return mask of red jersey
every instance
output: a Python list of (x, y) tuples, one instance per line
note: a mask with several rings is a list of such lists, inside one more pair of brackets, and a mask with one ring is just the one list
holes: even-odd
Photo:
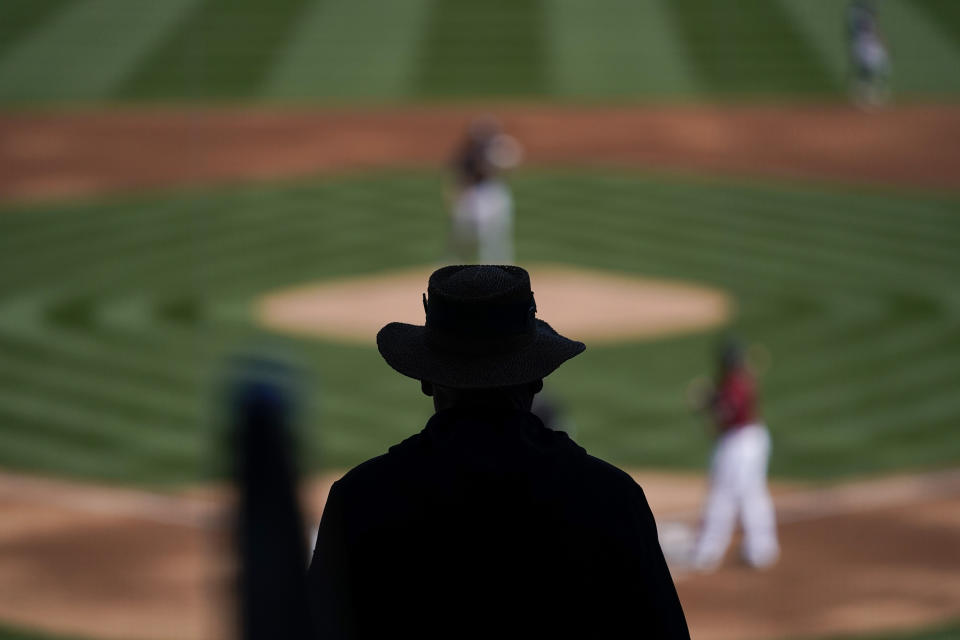
[(756, 397), (754, 381), (745, 369), (740, 368), (728, 372), (720, 381), (714, 394), (710, 408), (715, 421), (720, 431), (724, 432), (754, 423), (756, 419)]

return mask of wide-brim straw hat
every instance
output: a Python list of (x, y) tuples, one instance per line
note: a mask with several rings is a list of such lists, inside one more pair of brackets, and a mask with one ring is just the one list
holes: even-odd
[(403, 375), (452, 388), (488, 388), (518, 385), (542, 379), (567, 360), (583, 352), (586, 345), (560, 335), (545, 322), (535, 317), (536, 307), (528, 273), (518, 266), (462, 265), (440, 268), (432, 274), (423, 300), (427, 319), (424, 326), (395, 322), (382, 327), (377, 336), (378, 349), (388, 364)]

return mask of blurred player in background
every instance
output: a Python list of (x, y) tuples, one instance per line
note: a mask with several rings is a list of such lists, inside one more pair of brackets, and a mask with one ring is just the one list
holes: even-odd
[(481, 117), (472, 122), (468, 129), (466, 138), (458, 149), (452, 162), (454, 177), (454, 189), (452, 201), (451, 247), (455, 260), (461, 263), (512, 264), (514, 260), (513, 241), (513, 205), (510, 191), (499, 177), (500, 172), (518, 164), (523, 151), (515, 139), (503, 133), (497, 120), (491, 117)]
[(565, 408), (556, 395), (546, 390), (543, 390), (534, 397), (531, 412), (538, 417), (549, 430), (564, 432), (573, 439), (576, 434), (576, 429)]
[(765, 568), (775, 563), (779, 556), (774, 507), (767, 487), (766, 476), (771, 445), (768, 430), (757, 413), (755, 380), (747, 365), (744, 349), (738, 341), (728, 338), (721, 347), (717, 377), (712, 387), (705, 381), (692, 383), (689, 400), (696, 408), (708, 412), (716, 428), (717, 440), (711, 462), (709, 493), (702, 517), (701, 529), (693, 553), (692, 564), (697, 570), (710, 571), (719, 566), (728, 547), (739, 515), (744, 533), (742, 556), (749, 565), (756, 568)]
[(848, 46), (852, 69), (852, 83), (851, 90), (854, 101), (860, 106), (866, 108), (875, 108), (883, 106), (889, 99), (889, 58), (886, 45), (879, 29), (876, 5), (872, 0), (853, 0), (847, 5), (846, 26)]

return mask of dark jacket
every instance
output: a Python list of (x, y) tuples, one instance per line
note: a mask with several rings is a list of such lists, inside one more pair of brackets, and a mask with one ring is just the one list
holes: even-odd
[(561, 432), (548, 431), (534, 415), (524, 412), (476, 413), (450, 409), (433, 415), (424, 430), (350, 471), (333, 486), (321, 522), (308, 579), (312, 603), (323, 637), (509, 637), (522, 633), (530, 637), (610, 637), (624, 633), (634, 638), (689, 638), (684, 616), (658, 542), (654, 520), (642, 490), (626, 473), (590, 455)]

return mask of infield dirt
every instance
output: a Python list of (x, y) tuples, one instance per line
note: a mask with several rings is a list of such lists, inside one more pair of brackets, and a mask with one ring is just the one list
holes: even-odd
[[(0, 474), (0, 511), (5, 525), (0, 535), (0, 619), (29, 627), (101, 638), (151, 639), (178, 638), (185, 640), (226, 638), (231, 627), (230, 588), (232, 578), (227, 493), (219, 488), (164, 495)], [(725, 565), (713, 575), (679, 574), (678, 589), (694, 636), (703, 640), (752, 640), (916, 626), (960, 615), (960, 554), (955, 543), (960, 532), (960, 474), (953, 472), (915, 477), (891, 478), (824, 489), (782, 485), (773, 487), (782, 522), (780, 530), (784, 552), (781, 562), (771, 570), (757, 573), (737, 564), (732, 550)], [(636, 473), (660, 522), (694, 522), (706, 482), (695, 475)], [(303, 494), (311, 523), (318, 522), (333, 475), (310, 482)]]
[(726, 174), (868, 183), (887, 183), (947, 189), (960, 188), (960, 106), (906, 106), (867, 114), (849, 106), (605, 107), (483, 106), (464, 107), (396, 108), (382, 110), (151, 109), (0, 114), (0, 200), (44, 199), (81, 196), (121, 190), (285, 178), (335, 171), (381, 167), (436, 167), (445, 162), (471, 118), (485, 112), (496, 114), (525, 147), (528, 165), (627, 166)]
[[(538, 314), (549, 318), (556, 328), (592, 343), (644, 339), (704, 330), (723, 324), (730, 317), (733, 305), (728, 296), (721, 291), (704, 286), (659, 279), (646, 278), (564, 265), (527, 265), (535, 290)], [(423, 310), (420, 296), (434, 267), (427, 267), (315, 283), (268, 294), (258, 303), (257, 315), (261, 323), (273, 329), (301, 335), (368, 343), (381, 327), (392, 321), (422, 324)]]

